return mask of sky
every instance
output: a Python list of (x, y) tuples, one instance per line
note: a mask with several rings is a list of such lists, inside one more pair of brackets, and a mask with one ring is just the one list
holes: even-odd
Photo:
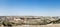
[(0, 16), (60, 16), (60, 0), (0, 0)]

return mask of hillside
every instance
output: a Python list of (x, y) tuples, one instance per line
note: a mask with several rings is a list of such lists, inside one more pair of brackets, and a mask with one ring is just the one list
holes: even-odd
[(42, 25), (55, 24), (60, 24), (60, 17), (54, 16), (55, 17), (45, 16), (0, 16), (0, 25), (8, 26), (12, 26), (23, 25)]

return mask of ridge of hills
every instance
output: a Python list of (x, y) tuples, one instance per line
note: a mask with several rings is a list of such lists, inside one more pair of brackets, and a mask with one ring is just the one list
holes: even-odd
[(13, 24), (18, 25), (43, 25), (52, 24), (50, 23), (55, 24), (60, 24), (60, 17), (54, 16), (56, 17), (46, 16), (48, 17), (44, 16), (0, 16), (0, 24), (6, 25), (4, 24), (8, 25), (8, 24), (12, 25), (10, 24), (15, 25)]

